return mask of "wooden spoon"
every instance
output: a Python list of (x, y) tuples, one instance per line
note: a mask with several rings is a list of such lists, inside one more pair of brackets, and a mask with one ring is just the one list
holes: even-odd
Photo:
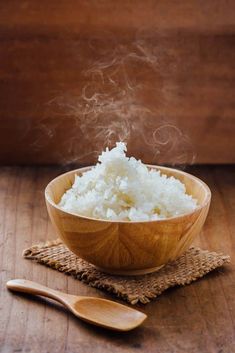
[(13, 291), (21, 292), (48, 297), (60, 302), (64, 305), (76, 316), (85, 321), (95, 325), (118, 331), (128, 331), (140, 326), (147, 317), (144, 313), (112, 301), (94, 297), (76, 296), (64, 293), (47, 287), (34, 282), (22, 279), (15, 279), (7, 282), (7, 288)]

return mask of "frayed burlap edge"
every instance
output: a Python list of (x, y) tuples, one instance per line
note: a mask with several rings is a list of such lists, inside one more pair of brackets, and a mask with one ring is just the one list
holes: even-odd
[(23, 253), (23, 258), (30, 259), (72, 276), (82, 281), (90, 286), (104, 290), (115, 295), (132, 304), (141, 303), (145, 304), (158, 296), (167, 289), (179, 285), (186, 285), (202, 277), (211, 271), (231, 261), (229, 256), (193, 247), (189, 249), (179, 258), (173, 262), (168, 264), (157, 272), (148, 275), (127, 277), (123, 276), (116, 276), (103, 273), (90, 264), (75, 255), (62, 244), (60, 240), (56, 240), (33, 246), (27, 249)]

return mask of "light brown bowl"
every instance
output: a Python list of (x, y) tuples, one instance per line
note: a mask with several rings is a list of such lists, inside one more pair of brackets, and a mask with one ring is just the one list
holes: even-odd
[(47, 207), (51, 220), (61, 239), (70, 250), (87, 261), (106, 272), (117, 274), (133, 275), (153, 272), (158, 269), (168, 262), (173, 260), (180, 256), (191, 244), (200, 231), (205, 221), (209, 208), (211, 197), (211, 192), (207, 185), (199, 179), (187, 173), (174, 169), (155, 166), (147, 166), (151, 168), (158, 169), (166, 175), (175, 177), (185, 184), (187, 192), (197, 199), (199, 207), (194, 211), (183, 215), (162, 220), (134, 222), (122, 221), (114, 221), (94, 219), (70, 213), (64, 211), (57, 205), (65, 191), (71, 187), (74, 181), (75, 174), (81, 174), (90, 169), (89, 167), (74, 170), (59, 176), (50, 182), (46, 188), (45, 195)]

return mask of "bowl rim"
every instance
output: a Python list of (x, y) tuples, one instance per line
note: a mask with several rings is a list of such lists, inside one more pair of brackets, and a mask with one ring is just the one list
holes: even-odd
[(77, 172), (81, 173), (87, 171), (96, 165), (87, 166), (75, 169), (69, 171), (61, 174), (51, 180), (47, 185), (44, 192), (46, 201), (53, 207), (65, 214), (68, 215), (80, 218), (87, 220), (99, 222), (123, 224), (129, 224), (156, 223), (154, 222), (160, 223), (164, 223), (175, 220), (179, 220), (192, 215), (200, 211), (206, 207), (210, 203), (211, 199), (211, 191), (208, 185), (203, 181), (199, 178), (189, 173), (174, 168), (148, 164), (144, 164), (149, 168), (162, 170), (175, 171), (180, 174), (185, 175), (192, 179), (198, 183), (204, 188), (206, 192), (206, 196), (205, 200), (202, 205), (196, 207), (193, 211), (182, 214), (175, 216), (162, 219), (154, 220), (131, 221), (121, 220), (114, 220), (94, 218), (67, 211), (58, 206), (51, 198), (48, 190), (52, 184), (58, 179), (62, 178), (69, 174), (74, 174)]

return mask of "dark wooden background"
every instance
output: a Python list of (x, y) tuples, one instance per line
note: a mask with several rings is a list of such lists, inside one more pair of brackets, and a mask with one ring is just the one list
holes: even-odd
[(116, 139), (126, 139), (129, 143), (130, 153), (149, 163), (235, 163), (235, 107), (234, 103), (235, 73), (235, 2), (216, 0), (199, 1), (185, 0), (178, 2), (166, 0), (162, 1), (140, 0), (114, 1), (102, 0), (86, 1), (64, 0), (19, 1), (7, 0), (0, 3), (0, 163), (34, 164), (69, 163), (90, 164), (104, 145), (112, 145)]
[(8, 166), (0, 168), (0, 347), (1, 353), (24, 352), (42, 353), (87, 352), (105, 353), (134, 352), (169, 353), (232, 353), (235, 347), (234, 250), (235, 166), (192, 166), (187, 170), (206, 182), (212, 190), (212, 204), (205, 226), (196, 243), (203, 248), (231, 255), (231, 264), (188, 286), (170, 290), (143, 308), (149, 317), (144, 326), (124, 336), (93, 327), (78, 320), (60, 307), (45, 300), (15, 295), (7, 291), (5, 284), (11, 278), (27, 278), (72, 294), (97, 296), (111, 298), (109, 295), (55, 271), (23, 259), (21, 254), (24, 249), (39, 242), (54, 239), (56, 235), (48, 219), (45, 206), (43, 190), (50, 180), (67, 169), (66, 166), (54, 167), (50, 164), (91, 164), (102, 147), (119, 139), (129, 141), (129, 153), (142, 158), (145, 163), (235, 163), (235, 0), (213, 0), (151, 0), (95, 0), (91, 1), (69, 0), (1, 0), (0, 5), (0, 164), (49, 164), (45, 167)]

